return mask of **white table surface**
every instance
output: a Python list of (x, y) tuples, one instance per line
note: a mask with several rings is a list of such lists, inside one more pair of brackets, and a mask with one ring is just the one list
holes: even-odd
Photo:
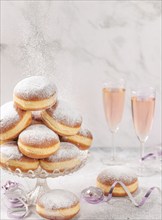
[[(81, 200), (81, 210), (79, 214), (75, 219), (78, 220), (91, 220), (89, 219), (98, 220), (123, 220), (127, 219), (138, 220), (136, 219), (145, 220), (160, 220), (162, 216), (160, 211), (161, 203), (161, 196), (159, 192), (155, 191), (147, 202), (143, 207), (139, 208), (134, 207), (128, 199), (124, 198), (113, 198), (108, 204), (104, 203), (97, 205), (91, 205)], [(90, 186), (95, 186), (96, 178), (98, 174), (106, 166), (101, 163), (101, 159), (106, 155), (110, 155), (110, 152), (103, 148), (92, 148), (92, 149), (87, 162), (85, 166), (77, 172), (63, 177), (53, 178), (49, 178), (48, 181), (49, 186), (54, 189), (60, 188), (69, 190), (75, 193), (80, 196), (80, 191)], [(148, 188), (153, 186), (157, 186), (161, 188), (161, 176), (159, 172), (158, 174), (150, 177), (143, 177), (139, 178), (139, 186), (140, 190), (136, 198), (139, 199), (142, 197)], [(13, 180), (23, 184), (28, 191), (35, 185), (35, 180), (26, 178), (22, 178), (9, 174), (2, 170), (1, 171), (1, 185), (5, 184), (6, 180)], [(136, 159), (138, 155), (136, 151), (128, 152), (128, 149), (123, 149), (121, 154), (120, 149), (117, 155), (123, 155), (126, 160), (131, 154), (131, 157)], [(6, 209), (4, 205), (3, 200), (1, 200), (1, 219), (5, 220), (9, 219), (6, 213)], [(32, 220), (37, 219), (43, 219), (37, 215), (33, 213), (26, 218)]]

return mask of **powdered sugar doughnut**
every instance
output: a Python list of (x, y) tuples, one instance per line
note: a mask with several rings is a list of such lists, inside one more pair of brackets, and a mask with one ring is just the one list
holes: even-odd
[(24, 79), (17, 84), (14, 89), (14, 97), (13, 95), (14, 101), (18, 107), (24, 110), (39, 110), (48, 108), (56, 103), (56, 87), (54, 83), (53, 83), (47, 78), (43, 76), (33, 76)]
[(21, 131), (31, 124), (32, 119), (31, 112), (27, 111), (22, 111), (24, 110), (19, 109), (14, 105), (12, 101), (1, 106), (0, 111), (0, 140), (3, 141), (9, 140), (12, 139), (12, 140), (18, 136)]
[(34, 124), (36, 125), (32, 125), (25, 129), (19, 136), (18, 142), (19, 150), (25, 155), (31, 158), (38, 158), (36, 159), (46, 158), (55, 153), (58, 149), (60, 145), (60, 142), (57, 134), (56, 134), (51, 130), (49, 128), (42, 124)]
[(45, 159), (41, 160), (40, 161), (40, 166), (45, 170), (50, 173), (54, 171), (55, 170), (59, 170), (59, 172), (63, 172), (65, 170), (70, 170), (72, 169), (81, 163), (79, 158), (80, 152), (78, 148), (74, 145), (70, 143), (64, 142), (62, 142), (61, 141), (59, 150), (53, 155)]
[(81, 126), (82, 120), (81, 116), (67, 104), (65, 101), (59, 100), (54, 106), (42, 112), (42, 119), (46, 125), (60, 135), (64, 136), (65, 135), (75, 135), (79, 130)]
[(19, 150), (16, 142), (10, 142), (3, 144), (0, 148), (0, 165), (6, 168), (9, 168), (14, 171), (17, 168), (19, 168), (21, 171), (26, 172), (30, 170), (34, 170), (38, 168), (39, 164), (39, 161), (34, 159), (29, 158), (23, 155)]
[(82, 150), (86, 150), (89, 149), (92, 143), (93, 137), (91, 133), (88, 129), (81, 128), (76, 135), (70, 136), (65, 136), (61, 137), (61, 140), (67, 142), (69, 142), (75, 144), (78, 148)]
[[(135, 192), (137, 190), (138, 186), (138, 180), (137, 176), (132, 169), (129, 168), (124, 166), (112, 166), (108, 168), (100, 173), (97, 178), (97, 186), (102, 189), (105, 195), (107, 195), (109, 191), (112, 184), (116, 181), (122, 181), (128, 188), (131, 193)], [(114, 189), (113, 194), (113, 196), (127, 196), (126, 192), (124, 190), (120, 184), (117, 184)]]
[(76, 195), (71, 192), (63, 190), (57, 189), (56, 190), (52, 190), (42, 195), (38, 200), (36, 206), (36, 210), (38, 214), (44, 218), (52, 220), (68, 220), (72, 218), (78, 213), (80, 209), (80, 205), (79, 200)]

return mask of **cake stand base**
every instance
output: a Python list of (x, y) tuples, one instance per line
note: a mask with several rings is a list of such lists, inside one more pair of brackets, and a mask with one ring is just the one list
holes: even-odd
[(30, 205), (35, 205), (40, 196), (46, 192), (50, 190), (49, 186), (48, 186), (46, 178), (42, 179), (44, 178), (37, 178), (36, 184), (34, 188), (35, 189), (33, 189), (28, 193), (28, 197)]

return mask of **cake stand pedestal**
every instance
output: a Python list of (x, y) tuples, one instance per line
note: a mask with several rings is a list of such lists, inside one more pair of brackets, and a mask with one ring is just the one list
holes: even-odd
[(47, 180), (42, 178), (37, 178), (35, 187), (28, 193), (28, 198), (30, 202), (30, 204), (35, 205), (36, 202), (39, 197), (46, 192), (48, 192), (50, 189), (47, 183)]

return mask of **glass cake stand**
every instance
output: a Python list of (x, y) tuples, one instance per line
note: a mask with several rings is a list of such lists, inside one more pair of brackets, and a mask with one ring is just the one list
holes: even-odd
[(16, 176), (22, 177), (26, 177), (34, 179), (36, 179), (36, 184), (34, 188), (29, 192), (28, 193), (28, 200), (30, 205), (35, 205), (38, 198), (44, 193), (50, 190), (50, 189), (47, 183), (47, 178), (50, 177), (55, 178), (61, 176), (67, 175), (69, 174), (77, 171), (84, 166), (87, 160), (88, 156), (88, 150), (84, 151), (81, 151), (81, 149), (79, 155), (77, 158), (79, 162), (78, 165), (71, 169), (67, 169), (63, 171), (63, 172), (57, 169), (52, 172), (53, 173), (48, 173), (48, 172), (44, 170), (40, 167), (36, 170), (32, 171), (33, 170), (29, 170), (27, 173), (23, 172), (18, 168), (14, 171), (13, 171), (8, 167), (4, 168), (3, 166), (2, 169), (11, 174), (18, 175)]

